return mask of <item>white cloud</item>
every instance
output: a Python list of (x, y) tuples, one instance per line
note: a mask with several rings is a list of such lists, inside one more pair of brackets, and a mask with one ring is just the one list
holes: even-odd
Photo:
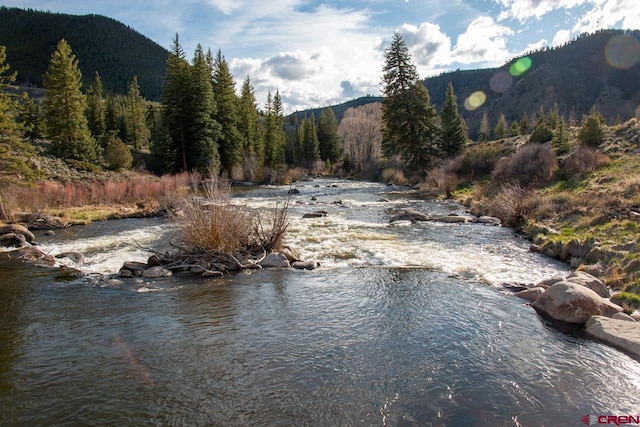
[(539, 19), (546, 14), (554, 10), (561, 9), (570, 9), (589, 2), (589, 0), (494, 0), (504, 8), (498, 17), (499, 21), (510, 18), (514, 18), (522, 22), (532, 18)]
[(464, 64), (480, 63), (490, 65), (501, 65), (512, 56), (507, 48), (507, 37), (514, 34), (513, 30), (508, 27), (497, 24), (490, 16), (480, 16), (470, 23), (465, 32), (458, 36), (456, 45), (452, 52), (452, 62), (456, 62)]
[(451, 41), (449, 37), (443, 33), (438, 25), (425, 22), (418, 27), (408, 24), (404, 24), (400, 29), (407, 46), (411, 53), (418, 68), (432, 69), (446, 64), (450, 61)]
[(586, 32), (593, 32), (599, 29), (619, 26), (624, 29), (637, 29), (640, 25), (640, 3), (636, 0), (597, 0), (592, 2), (592, 9), (579, 19), (573, 29), (573, 33), (577, 35)]
[(563, 45), (571, 40), (571, 31), (567, 30), (560, 30), (558, 31), (557, 31), (552, 41), (551, 46), (555, 47)]

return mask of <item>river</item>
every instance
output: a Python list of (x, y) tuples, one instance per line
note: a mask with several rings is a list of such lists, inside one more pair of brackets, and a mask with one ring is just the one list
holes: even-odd
[[(119, 220), (57, 231), (54, 237), (38, 236), (43, 248), (57, 252), (73, 250), (85, 253), (84, 279), (64, 272), (0, 262), (0, 426), (144, 425), (247, 426), (277, 425), (468, 426), (535, 426), (582, 425), (584, 415), (634, 415), (640, 413), (640, 364), (622, 352), (583, 337), (580, 331), (550, 324), (525, 303), (501, 289), (500, 282), (530, 282), (567, 272), (566, 266), (528, 251), (529, 243), (505, 228), (477, 224), (387, 223), (392, 211), (408, 206), (426, 213), (463, 212), (456, 204), (418, 199), (406, 189), (361, 182), (318, 180), (297, 184), (300, 194), (291, 198), (288, 242), (322, 265), (318, 270), (263, 270), (212, 279), (182, 276), (145, 281), (106, 282), (104, 276), (117, 271), (124, 260), (146, 260), (145, 246), (163, 251), (176, 230), (169, 221), (158, 219)], [(264, 211), (285, 202), (288, 187), (262, 187), (236, 190), (233, 203)], [(328, 212), (325, 218), (302, 219), (302, 214), (322, 209)]]

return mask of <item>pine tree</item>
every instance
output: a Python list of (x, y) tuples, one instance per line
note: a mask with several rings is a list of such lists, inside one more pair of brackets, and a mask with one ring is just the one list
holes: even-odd
[(24, 132), (24, 136), (32, 142), (44, 136), (44, 119), (40, 105), (37, 103), (24, 92), (23, 97), (22, 105), (20, 109), (20, 117)]
[(218, 170), (220, 166), (219, 142), (222, 134), (221, 126), (215, 119), (217, 105), (214, 96), (211, 78), (212, 70), (199, 44), (195, 51), (191, 69), (191, 85), (189, 89), (192, 94), (190, 103), (187, 108), (191, 113), (191, 121), (186, 130), (188, 135), (188, 143), (187, 162), (190, 168), (194, 168), (204, 172), (208, 170)]
[(593, 147), (599, 146), (602, 142), (604, 138), (606, 129), (605, 128), (605, 120), (599, 111), (593, 105), (588, 115), (583, 118), (581, 127), (578, 134), (578, 139), (581, 144)]
[(187, 161), (188, 143), (188, 129), (191, 118), (188, 108), (190, 93), (190, 66), (186, 60), (184, 50), (180, 44), (178, 34), (176, 34), (167, 59), (167, 68), (163, 87), (162, 104), (162, 124), (164, 128), (159, 141), (154, 144), (154, 163), (162, 165), (167, 169), (156, 172), (167, 173), (182, 171), (188, 171), (192, 169)]
[(340, 139), (337, 132), (338, 128), (338, 124), (334, 113), (332, 107), (328, 107), (321, 113), (317, 127), (317, 135), (319, 143), (320, 156), (322, 160), (335, 164), (340, 159)]
[(488, 113), (485, 111), (482, 116), (480, 123), (480, 126), (478, 134), (478, 142), (486, 142), (490, 140), (490, 128), (489, 124)]
[(520, 129), (520, 135), (525, 135), (529, 133), (530, 127), (530, 123), (526, 112), (524, 112), (522, 117), (519, 123)]
[(384, 99), (382, 103), (383, 138), (382, 145), (385, 156), (390, 157), (397, 154), (411, 168), (424, 168), (428, 166), (432, 158), (438, 151), (438, 132), (437, 113), (430, 101), (429, 93), (420, 80), (416, 68), (412, 63), (408, 49), (400, 33), (396, 32), (389, 47), (384, 51), (385, 63), (383, 69)]
[(507, 137), (508, 131), (506, 119), (505, 115), (501, 112), (499, 115), (499, 117), (494, 130), (494, 137), (497, 139), (502, 139)]
[(311, 117), (303, 119), (303, 138), (304, 156), (303, 158), (309, 167), (312, 166), (313, 162), (320, 159), (319, 141), (318, 141), (314, 115), (312, 112)]
[(87, 105), (86, 114), (89, 128), (93, 137), (97, 140), (101, 140), (106, 132), (105, 119), (105, 102), (103, 92), (103, 86), (100, 75), (96, 71), (94, 78), (94, 80), (87, 91)]
[(555, 149), (558, 154), (564, 154), (569, 152), (571, 147), (569, 142), (569, 138), (565, 123), (564, 117), (560, 117), (558, 122), (558, 126), (556, 127), (552, 141), (552, 145)]
[(10, 72), (10, 66), (6, 62), (6, 47), (0, 44), (0, 135), (19, 135), (21, 132), (21, 127), (17, 120), (19, 113), (19, 106), (12, 94), (14, 88), (13, 84), (16, 80), (17, 72)]
[(126, 100), (126, 107), (125, 111), (126, 119), (126, 132), (128, 144), (136, 150), (140, 150), (148, 148), (150, 133), (146, 123), (146, 119), (145, 115), (146, 111), (145, 101), (140, 94), (138, 85), (137, 76), (134, 75), (130, 84)]
[(280, 95), (277, 90), (273, 98), (269, 91), (266, 106), (265, 129), (265, 165), (272, 167), (278, 167), (284, 163), (285, 139), (285, 134), (282, 126), (284, 122), (283, 111)]
[(51, 140), (52, 146), (57, 155), (64, 159), (82, 162), (92, 162), (96, 160), (98, 155), (97, 145), (91, 136), (84, 113), (86, 106), (86, 100), (84, 95), (81, 91), (81, 74), (77, 60), (66, 40), (62, 39), (52, 55), (48, 69), (45, 74), (43, 83), (46, 90), (44, 98), (44, 104), (48, 136)]
[(440, 114), (441, 130), (440, 148), (445, 155), (452, 157), (458, 154), (463, 150), (467, 143), (467, 138), (466, 126), (463, 119), (458, 110), (457, 100), (452, 83), (450, 81), (447, 88), (445, 102)]
[(229, 69), (228, 64), (219, 50), (215, 58), (213, 66), (213, 86), (214, 96), (217, 106), (217, 111), (215, 115), (216, 120), (222, 127), (222, 137), (220, 143), (220, 157), (222, 169), (230, 173), (235, 165), (239, 165), (242, 160), (242, 138), (237, 126), (238, 122), (237, 109), (238, 100), (235, 91), (235, 83)]
[(509, 136), (518, 136), (520, 133), (520, 125), (517, 121), (513, 121), (509, 129)]
[(254, 89), (251, 84), (248, 75), (243, 83), (238, 105), (238, 129), (241, 135), (243, 143), (243, 157), (246, 165), (253, 170), (253, 166), (261, 166), (264, 162), (264, 137), (260, 120), (260, 116), (258, 112)]

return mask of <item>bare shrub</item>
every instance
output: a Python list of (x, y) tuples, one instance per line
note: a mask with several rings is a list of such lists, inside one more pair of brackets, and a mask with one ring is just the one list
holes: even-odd
[(526, 198), (528, 193), (527, 190), (514, 181), (503, 183), (497, 195), (491, 199), (488, 208), (488, 214), (497, 217), (506, 225), (515, 227), (523, 225), (525, 221), (530, 208), (527, 204)]
[(254, 230), (255, 237), (257, 238), (257, 242), (262, 248), (268, 252), (274, 250), (282, 249), (284, 235), (289, 225), (288, 209), (289, 207), (290, 199), (287, 199), (283, 206), (276, 205), (276, 206), (271, 215), (270, 221), (266, 222), (271, 225), (266, 229), (260, 215), (257, 215)]
[(561, 175), (566, 179), (576, 178), (577, 179), (582, 177), (587, 174), (610, 164), (611, 160), (607, 155), (600, 153), (589, 147), (582, 147), (569, 156), (564, 162), (560, 170)]
[(212, 176), (204, 185), (204, 195), (200, 197), (192, 197), (190, 202), (185, 205), (184, 216), (179, 219), (182, 233), (181, 239), (185, 245), (196, 251), (214, 250), (229, 253), (234, 253), (251, 245), (251, 234), (253, 222), (252, 215), (233, 205), (230, 201), (230, 183)]
[(466, 150), (462, 157), (460, 165), (460, 174), (470, 178), (474, 178), (490, 174), (493, 170), (499, 157), (499, 153), (493, 144), (477, 144)]
[(456, 172), (459, 168), (459, 161), (456, 159), (452, 159), (433, 169), (428, 172), (427, 178), (425, 182), (420, 188), (439, 195), (444, 195), (448, 198), (452, 197), (452, 193), (457, 188), (459, 181), (458, 176)]
[(381, 177), (382, 181), (389, 184), (389, 183), (397, 185), (407, 185), (408, 181), (404, 174), (403, 170), (399, 168), (386, 168), (382, 170)]
[(497, 164), (493, 173), (493, 178), (495, 182), (503, 184), (513, 181), (524, 187), (531, 187), (544, 184), (551, 180), (558, 166), (557, 158), (550, 144), (527, 144), (515, 153), (508, 157), (500, 160)]

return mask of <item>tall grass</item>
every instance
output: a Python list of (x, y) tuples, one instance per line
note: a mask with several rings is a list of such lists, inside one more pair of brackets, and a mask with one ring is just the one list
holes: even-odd
[(160, 200), (170, 194), (185, 193), (190, 179), (187, 173), (178, 175), (164, 176), (160, 178), (144, 176), (140, 176), (114, 181), (96, 181), (87, 183), (46, 181), (41, 182), (34, 187), (23, 187), (15, 186), (4, 190), (3, 195), (6, 203), (14, 210), (26, 212), (41, 212), (47, 209), (79, 207), (90, 205), (98, 205), (151, 204)]

